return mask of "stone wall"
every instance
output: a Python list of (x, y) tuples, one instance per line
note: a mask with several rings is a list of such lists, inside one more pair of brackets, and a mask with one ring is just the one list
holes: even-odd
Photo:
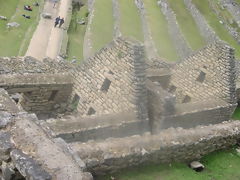
[(113, 9), (114, 25), (114, 37), (116, 38), (121, 36), (120, 25), (120, 13), (119, 4), (118, 0), (112, 0)]
[(0, 83), (0, 87), (8, 91), (9, 94), (13, 95), (17, 93), (21, 94), (19, 101), (23, 109), (29, 112), (33, 112), (37, 114), (47, 114), (51, 113), (54, 109), (54, 105), (62, 103), (67, 101), (72, 91), (72, 80), (71, 76), (67, 72), (70, 68), (71, 65), (69, 64), (53, 62), (46, 60), (44, 62), (40, 62), (32, 58), (29, 57), (25, 58), (0, 58), (1, 66), (0, 76), (1, 80)]
[(148, 128), (149, 126), (148, 121), (143, 122), (138, 120), (132, 112), (126, 112), (118, 114), (110, 115), (84, 117), (80, 117), (76, 115), (74, 116), (68, 116), (64, 118), (58, 119), (50, 119), (46, 121), (40, 121), (43, 128), (53, 137), (59, 137), (63, 139), (67, 142), (85, 142), (91, 140), (103, 140), (112, 137), (125, 137), (144, 133), (149, 130)]
[(237, 22), (237, 23), (240, 28), (240, 4), (238, 3), (234, 0), (221, 0), (221, 1), (231, 14), (236, 22)]
[(81, 180), (88, 180), (92, 179), (91, 174), (84, 172), (86, 166), (79, 158), (75, 156), (68, 145), (56, 140), (55, 141), (48, 136), (38, 124), (38, 120), (34, 114), (27, 114), (26, 112), (22, 112), (17, 107), (13, 100), (8, 96), (6, 91), (0, 88), (0, 101), (3, 105), (4, 109), (0, 110), (0, 149), (0, 169), (1, 171), (0, 178), (5, 179), (16, 176), (19, 171), (25, 179), (66, 180), (78, 179)]
[(181, 59), (188, 57), (190, 55), (192, 51), (189, 45), (185, 39), (181, 31), (176, 19), (176, 16), (166, 0), (162, 0), (158, 1), (158, 3), (161, 8), (164, 15), (165, 15), (166, 19), (168, 22), (168, 27), (169, 33), (176, 48), (178, 54)]
[(192, 0), (184, 0), (184, 2), (188, 10), (189, 10), (197, 25), (202, 37), (204, 37), (205, 41), (209, 43), (212, 43), (214, 41), (219, 40), (219, 38), (214, 31), (208, 24), (204, 17), (203, 16), (195, 6), (192, 2)]
[(95, 10), (94, 9), (95, 0), (88, 0), (88, 11), (89, 13), (88, 18), (88, 22), (87, 20), (88, 24), (87, 25), (85, 34), (84, 39), (83, 51), (83, 55), (84, 59), (86, 59), (90, 57), (91, 55), (92, 57), (93, 51), (92, 46), (92, 42), (90, 36), (91, 38), (91, 23), (92, 25)]
[(226, 44), (222, 43), (216, 43), (208, 46), (182, 62), (178, 63), (173, 69), (172, 73), (172, 77), (169, 89), (175, 87), (173, 93), (176, 95), (178, 103), (182, 103), (187, 95), (191, 102), (201, 101), (205, 100), (207, 101), (211, 98), (216, 99), (218, 98), (232, 104), (236, 103), (235, 91), (236, 85), (236, 75), (234, 54), (234, 50)]
[(138, 118), (143, 120), (147, 120), (146, 103), (146, 93), (145, 82), (146, 78), (145, 73), (145, 59), (143, 47), (136, 43), (125, 40), (119, 38), (112, 42), (93, 57), (89, 59), (78, 67), (77, 67), (73, 73), (74, 81), (74, 93), (72, 97), (78, 97), (79, 101), (77, 109), (82, 115), (94, 115), (117, 113), (131, 110), (136, 113)]
[(174, 129), (172, 128), (155, 135), (151, 135), (147, 134), (143, 136), (135, 136), (124, 138), (109, 139), (103, 142), (74, 143), (70, 144), (72, 148), (86, 164), (88, 170), (95, 174), (102, 174), (115, 172), (121, 169), (148, 163), (166, 163), (179, 161), (184, 162), (188, 162), (199, 159), (203, 156), (211, 152), (221, 149), (227, 148), (237, 143), (240, 137), (240, 121), (231, 121), (229, 122), (225, 122), (221, 124), (206, 126), (199, 126), (195, 128), (186, 130), (180, 128)]
[(141, 20), (142, 24), (142, 28), (144, 35), (144, 42), (147, 58), (147, 60), (150, 60), (158, 57), (158, 53), (153, 40), (147, 19), (147, 16), (143, 1), (141, 0), (135, 0), (135, 3), (140, 13)]

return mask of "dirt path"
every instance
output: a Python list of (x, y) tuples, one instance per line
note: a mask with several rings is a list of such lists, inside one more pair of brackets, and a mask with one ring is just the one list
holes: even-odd
[(52, 19), (45, 19), (41, 17), (41, 18), (32, 38), (30, 44), (26, 53), (26, 56), (31, 56), (41, 60), (46, 57), (50, 57), (50, 58), (54, 59), (58, 56), (61, 46), (63, 34), (63, 29), (58, 28), (54, 28), (54, 22), (56, 17), (58, 16), (63, 17), (66, 19), (68, 10), (71, 6), (72, 1), (70, 0), (61, 0), (54, 9), (53, 7), (53, 3), (51, 1), (47, 0), (45, 2), (43, 13), (49, 13), (52, 15)]

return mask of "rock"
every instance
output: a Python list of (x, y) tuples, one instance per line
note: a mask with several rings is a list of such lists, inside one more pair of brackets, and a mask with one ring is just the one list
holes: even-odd
[(0, 115), (0, 129), (3, 128), (5, 128), (10, 122), (11, 124), (11, 119), (12, 117), (10, 113), (6, 112), (1, 112)]
[(16, 167), (19, 171), (24, 177), (28, 177), (26, 179), (37, 179), (51, 180), (52, 178), (50, 174), (46, 171), (38, 164), (31, 158), (30, 157), (19, 150), (14, 150), (12, 151), (11, 151), (10, 155), (12, 159), (12, 160)]
[(20, 26), (20, 24), (16, 22), (10, 22), (12, 23), (7, 23), (7, 28), (9, 28), (16, 27), (16, 28)]
[(0, 20), (7, 20), (7, 17), (3, 16), (0, 16)]
[(86, 24), (85, 20), (83, 19), (79, 21), (77, 21), (77, 24), (84, 25)]
[(12, 95), (11, 94), (11, 98), (17, 103), (18, 103), (21, 97), (21, 94), (17, 93)]
[(15, 173), (13, 164), (12, 166), (3, 161), (1, 166), (2, 176), (4, 180), (9, 180), (13, 179)]
[(191, 166), (189, 167), (196, 171), (199, 172), (200, 172), (204, 169), (204, 165), (197, 161), (192, 161), (194, 162), (191, 162), (189, 166)]
[(49, 13), (42, 13), (42, 17), (46, 19), (52, 19), (52, 15)]

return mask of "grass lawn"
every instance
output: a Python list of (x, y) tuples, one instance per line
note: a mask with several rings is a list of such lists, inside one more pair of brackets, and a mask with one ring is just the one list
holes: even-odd
[(185, 5), (183, 0), (178, 0), (177, 4), (176, 1), (177, 0), (168, 0), (169, 3), (171, 8), (172, 8), (176, 15), (177, 21), (184, 36), (187, 41), (192, 49), (195, 50), (202, 48), (205, 44), (205, 41), (201, 35), (195, 22), (189, 11), (187, 9)]
[[(23, 6), (26, 5), (31, 5), (32, 7), (33, 1), (31, 0), (0, 0), (0, 14), (7, 17), (9, 21), (0, 21), (0, 42), (4, 42), (5, 43), (0, 43), (0, 56), (11, 56), (24, 55), (30, 42), (33, 33), (38, 23), (39, 17), (39, 11), (43, 4), (43, 0), (37, 1), (39, 2), (41, 6), (39, 7), (33, 7), (33, 11), (31, 12), (23, 10)], [(20, 24), (21, 25), (17, 28), (7, 29), (5, 25), (9, 22), (16, 22)], [(31, 16), (31, 19), (27, 19), (22, 16), (23, 14)]]
[(96, 0), (94, 6), (94, 16), (93, 21), (91, 25), (91, 34), (92, 32), (91, 38), (93, 49), (95, 52), (97, 51), (113, 40), (113, 32), (114, 24), (113, 13), (112, 0)]
[(176, 51), (172, 41), (168, 32), (168, 25), (166, 20), (164, 16), (161, 11), (161, 8), (156, 4), (158, 3), (154, 0), (143, 0), (145, 9), (146, 11), (146, 16), (153, 40), (158, 51), (159, 56), (164, 59), (170, 61), (175, 61), (178, 59)]
[(219, 20), (210, 7), (209, 4), (208, 0), (200, 0), (202, 1), (196, 0), (194, 0), (192, 1), (203, 15), (209, 24), (220, 38), (228, 43), (233, 47), (235, 48), (235, 54), (238, 59), (240, 58), (240, 46), (227, 31), (224, 27), (219, 21)]
[[(201, 159), (201, 162), (204, 164), (205, 168), (202, 172), (196, 172), (189, 168), (186, 164), (180, 163), (175, 163), (168, 165), (151, 165), (134, 168), (130, 168), (122, 171), (117, 174), (112, 175), (114, 177), (118, 180), (240, 180), (240, 170), (239, 172), (240, 165), (240, 155), (233, 147), (232, 149), (221, 151), (215, 152), (208, 155)], [(109, 175), (108, 176), (96, 178), (99, 180), (110, 180), (111, 175)]]
[[(71, 60), (75, 57), (78, 61), (82, 60), (83, 58), (83, 45), (85, 33), (86, 32), (87, 20), (86, 13), (88, 12), (87, 5), (81, 7), (80, 10), (75, 7), (73, 9), (71, 22), (68, 31), (68, 44), (67, 51), (68, 59)], [(85, 25), (80, 25), (75, 22), (82, 20), (80, 19), (84, 19), (86, 23)]]
[(120, 16), (120, 29), (123, 35), (125, 36), (134, 38), (142, 42), (144, 41), (144, 37), (143, 35), (141, 19), (140, 14), (135, 4), (134, 0), (118, 0), (119, 2)]

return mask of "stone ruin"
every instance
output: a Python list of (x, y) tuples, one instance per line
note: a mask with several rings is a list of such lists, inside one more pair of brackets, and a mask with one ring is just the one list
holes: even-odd
[(188, 162), (199, 159), (205, 154), (235, 145), (240, 137), (240, 122), (231, 120), (231, 116), (237, 105), (238, 97), (236, 84), (238, 73), (233, 49), (223, 42), (218, 42), (211, 44), (176, 64), (167, 63), (157, 59), (146, 61), (144, 48), (140, 43), (124, 38), (117, 38), (93, 56), (79, 65), (62, 61), (43, 60), (39, 61), (29, 57), (7, 58), (0, 58), (0, 154), (1, 170), (0, 177), (5, 180), (15, 179), (54, 180), (90, 180), (96, 175), (115, 172), (120, 169), (147, 163), (162, 163), (175, 161)]

